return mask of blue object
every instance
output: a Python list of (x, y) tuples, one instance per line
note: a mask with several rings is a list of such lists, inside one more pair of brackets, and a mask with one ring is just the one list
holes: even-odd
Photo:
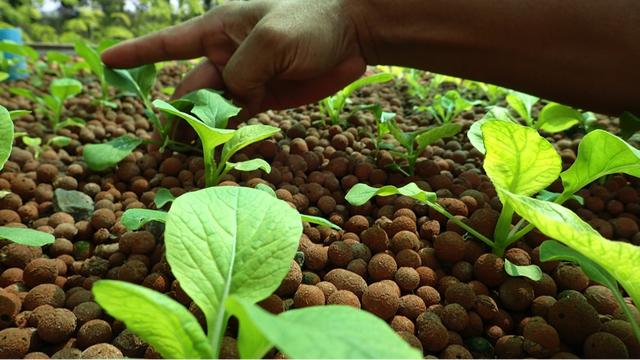
[[(14, 63), (8, 70), (10, 80), (24, 79), (28, 77), (27, 66), (24, 56), (17, 55), (8, 53), (3, 53), (4, 57), (7, 59), (14, 59)], [(20, 28), (2, 28), (0, 31), (0, 40), (7, 40), (12, 41), (18, 44), (23, 44), (22, 37), (22, 33)]]

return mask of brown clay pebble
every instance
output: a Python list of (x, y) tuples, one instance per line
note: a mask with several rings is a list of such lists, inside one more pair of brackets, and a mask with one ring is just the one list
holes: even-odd
[(91, 301), (87, 301), (77, 305), (73, 309), (73, 311), (76, 316), (78, 325), (82, 325), (88, 321), (101, 318), (103, 314), (102, 308), (96, 303)]
[(541, 358), (548, 357), (558, 351), (560, 344), (559, 336), (556, 330), (551, 326), (545, 323), (539, 322), (531, 322), (524, 327), (523, 335), (524, 337), (524, 350), (530, 355), (537, 358)]
[(116, 346), (123, 354), (124, 356), (132, 358), (139, 358), (143, 356), (145, 351), (148, 346), (142, 339), (127, 329), (124, 329), (111, 343)]
[(440, 354), (440, 358), (445, 359), (472, 359), (474, 358), (470, 352), (463, 346), (458, 344), (453, 344), (446, 347)]
[(424, 301), (426, 306), (428, 307), (432, 305), (440, 304), (441, 298), (440, 293), (434, 288), (430, 286), (422, 286), (416, 290), (416, 294)]
[(398, 314), (406, 317), (413, 320), (417, 318), (421, 313), (425, 312), (427, 307), (424, 302), (419, 296), (411, 294), (401, 296), (398, 310)]
[(602, 327), (602, 331), (610, 333), (618, 337), (624, 343), (628, 350), (631, 358), (638, 358), (640, 355), (640, 341), (636, 339), (633, 333), (630, 323), (626, 321), (622, 320), (617, 320), (616, 319), (605, 322)]
[(522, 358), (524, 355), (524, 338), (521, 336), (510, 335), (506, 335), (501, 337), (496, 341), (495, 350), (495, 354), (500, 358)]
[(145, 278), (148, 274), (148, 269), (146, 264), (141, 261), (137, 260), (129, 260), (119, 268), (118, 275), (118, 279), (120, 280), (138, 284), (142, 283)]
[(83, 351), (82, 350), (81, 359), (106, 359), (123, 358), (124, 355), (122, 353), (118, 348), (110, 344), (106, 343), (99, 343), (91, 346)]
[(499, 293), (500, 299), (505, 308), (514, 311), (523, 311), (529, 307), (534, 299), (534, 292), (530, 282), (522, 278), (516, 278), (510, 277), (500, 286)]
[(56, 307), (60, 307), (64, 306), (66, 296), (63, 290), (55, 284), (41, 284), (31, 289), (24, 298), (23, 307), (26, 310), (33, 310), (38, 306), (47, 304)]
[(0, 329), (10, 327), (16, 315), (20, 312), (22, 304), (19, 295), (11, 292), (0, 289)]
[(557, 267), (555, 271), (554, 278), (557, 284), (560, 289), (567, 289), (579, 291), (583, 291), (588, 287), (589, 283), (589, 279), (579, 266), (571, 263), (562, 263)]
[(447, 303), (458, 303), (463, 307), (468, 310), (472, 308), (476, 301), (476, 295), (472, 288), (468, 285), (464, 283), (455, 283), (448, 286), (445, 293), (445, 299)]
[(6, 359), (17, 358), (23, 358), (29, 350), (31, 343), (31, 331), (27, 329), (17, 328), (8, 328), (0, 331), (0, 354), (0, 358)]
[(338, 291), (338, 290), (335, 285), (330, 282), (326, 281), (321, 281), (318, 283), (314, 285), (316, 286), (322, 290), (324, 294), (326, 299), (328, 299), (334, 292)]
[(258, 303), (259, 306), (273, 314), (278, 314), (284, 312), (284, 304), (282, 298), (275, 294), (273, 294)]
[(369, 247), (369, 248), (373, 254), (381, 253), (385, 251), (389, 248), (390, 242), (387, 233), (383, 229), (378, 226), (373, 226), (362, 232), (360, 236), (362, 243)]
[(41, 284), (55, 282), (58, 275), (58, 268), (55, 260), (42, 258), (38, 258), (31, 261), (24, 269), (23, 278), (25, 285), (31, 288)]
[(116, 217), (113, 211), (109, 209), (103, 208), (95, 211), (91, 219), (91, 224), (94, 229), (99, 229), (103, 228), (110, 229), (114, 225), (116, 221)]
[(580, 346), (588, 336), (600, 330), (601, 324), (597, 311), (583, 298), (576, 296), (566, 296), (561, 298), (549, 308), (547, 319), (548, 323), (556, 329), (560, 336), (562, 341), (570, 345)]
[(46, 354), (42, 352), (32, 352), (25, 355), (24, 359), (49, 359), (50, 357)]
[(118, 251), (119, 251), (125, 254), (149, 254), (155, 249), (156, 243), (154, 236), (150, 232), (146, 231), (139, 231), (135, 232), (127, 232), (121, 236), (118, 243), (119, 245)]
[(312, 306), (323, 305), (325, 304), (325, 299), (324, 294), (321, 289), (313, 285), (309, 285), (301, 284), (298, 288), (294, 296), (294, 305), (296, 308), (300, 308)]
[(276, 291), (276, 294), (282, 297), (288, 297), (294, 294), (297, 289), (300, 285), (302, 281), (302, 271), (298, 263), (293, 260), (289, 271), (285, 277), (282, 281), (279, 287)]
[(83, 324), (79, 329), (77, 335), (77, 343), (80, 348), (84, 349), (88, 347), (99, 343), (108, 342), (112, 339), (112, 330), (110, 325), (106, 321), (99, 319), (94, 319)]
[(338, 267), (345, 267), (354, 259), (353, 254), (351, 246), (342, 241), (334, 241), (328, 248), (328, 253), (327, 251), (328, 258), (331, 262)]
[(460, 234), (452, 231), (446, 231), (437, 236), (434, 242), (434, 246), (436, 257), (441, 261), (453, 263), (460, 261), (464, 258), (465, 250), (465, 241)]
[(498, 287), (506, 280), (507, 276), (504, 270), (504, 260), (491, 253), (487, 253), (480, 256), (476, 261), (474, 265), (474, 274), (477, 279), (486, 285), (491, 288)]
[(600, 285), (589, 286), (584, 292), (584, 295), (587, 300), (600, 314), (609, 315), (613, 315), (619, 307), (619, 305), (610, 289), (604, 286)]
[(392, 238), (390, 242), (390, 246), (392, 251), (396, 253), (406, 249), (419, 250), (420, 242), (415, 232), (403, 230), (396, 233)]
[(52, 344), (57, 344), (67, 340), (72, 336), (76, 329), (76, 317), (71, 310), (59, 308), (46, 313), (39, 317), (37, 327), (38, 336), (43, 340)]
[(221, 359), (236, 359), (241, 358), (238, 351), (237, 340), (229, 336), (223, 336), (222, 342), (219, 355)]
[(397, 270), (394, 277), (395, 281), (402, 290), (408, 292), (412, 291), (417, 288), (420, 284), (420, 277), (418, 273), (414, 268), (406, 267), (402, 267)]
[(327, 304), (341, 305), (345, 305), (352, 306), (356, 308), (362, 307), (360, 301), (356, 295), (350, 291), (346, 290), (337, 290), (330, 295), (327, 300)]
[(381, 282), (377, 282), (368, 286), (362, 297), (362, 308), (372, 313), (385, 320), (391, 319), (396, 313), (400, 303), (400, 299), (396, 291), (391, 287)]
[(436, 315), (425, 312), (419, 316), (416, 320), (417, 337), (421, 342), (424, 350), (431, 352), (438, 352), (444, 349), (448, 345), (449, 339), (449, 334), (446, 327), (444, 326)]
[(359, 275), (347, 270), (341, 269), (333, 269), (325, 275), (324, 280), (330, 282), (335, 285), (338, 290), (348, 290), (352, 292), (360, 298), (363, 294), (367, 288), (366, 281)]
[(377, 281), (385, 280), (389, 279), (393, 279), (395, 274), (397, 270), (397, 263), (393, 257), (385, 253), (380, 253), (373, 256), (369, 262), (368, 267), (368, 273), (372, 280)]
[(457, 331), (461, 331), (468, 325), (469, 319), (467, 312), (461, 305), (457, 304), (448, 304), (443, 307), (442, 313), (442, 323), (450, 330)]
[(629, 352), (625, 345), (619, 338), (612, 334), (604, 332), (596, 332), (589, 336), (584, 342), (583, 349), (585, 358), (618, 359), (625, 359), (629, 358)]

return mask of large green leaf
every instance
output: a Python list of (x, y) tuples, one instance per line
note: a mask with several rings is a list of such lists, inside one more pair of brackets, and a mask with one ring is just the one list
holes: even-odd
[(561, 132), (570, 128), (582, 121), (582, 113), (568, 106), (555, 103), (549, 103), (541, 110), (536, 123), (536, 127), (544, 131), (551, 133)]
[(561, 159), (551, 144), (539, 135), (535, 129), (530, 128), (513, 123), (501, 121), (488, 121), (482, 127), (484, 143), (487, 152), (484, 163), (484, 169), (496, 187), (502, 188), (516, 194), (531, 195), (545, 188), (556, 180), (561, 171)]
[(569, 246), (606, 270), (616, 279), (620, 282), (636, 304), (640, 304), (640, 279), (637, 275), (640, 271), (640, 248), (625, 242), (611, 241), (604, 238), (595, 230), (570, 210), (558, 204), (532, 198), (511, 193), (507, 191), (499, 191), (501, 200), (510, 204), (520, 216), (535, 226), (541, 232), (548, 237), (559, 241)]
[(479, 120), (474, 122), (469, 129), (467, 133), (467, 136), (473, 146), (479, 151), (483, 154), (485, 154), (486, 150), (484, 146), (482, 131), (482, 125), (488, 121), (500, 121), (511, 122), (516, 123), (515, 119), (511, 116), (508, 109), (503, 107), (493, 106), (487, 113), (484, 117)]
[(112, 316), (124, 322), (128, 328), (148, 343), (165, 358), (215, 358), (214, 353), (203, 331), (194, 315), (179, 303), (165, 295), (141, 286), (120, 281), (106, 280), (101, 280), (93, 284), (92, 291), (96, 301), (102, 307)]
[(533, 121), (532, 116), (532, 110), (534, 105), (539, 101), (538, 97), (533, 96), (520, 92), (512, 91), (506, 98), (507, 103), (515, 110), (518, 115), (526, 121), (528, 125), (532, 125)]
[(125, 135), (101, 144), (88, 144), (84, 146), (83, 153), (84, 160), (92, 171), (103, 171), (115, 166), (128, 155), (138, 146), (142, 143), (142, 140), (129, 136)]
[(158, 210), (144, 209), (129, 209), (125, 211), (120, 220), (121, 224), (125, 226), (128, 231), (134, 231), (139, 229), (146, 224), (153, 221), (164, 223), (166, 222), (167, 214), (166, 212)]
[(257, 124), (255, 125), (248, 125), (240, 128), (234, 133), (232, 138), (226, 143), (224, 145), (221, 158), (223, 163), (229, 160), (234, 153), (249, 145), (270, 137), (280, 132), (280, 129), (276, 127), (268, 125)]
[(375, 196), (389, 196), (398, 194), (410, 197), (424, 203), (434, 203), (437, 199), (436, 193), (428, 192), (421, 189), (414, 183), (410, 183), (400, 188), (390, 185), (377, 188), (361, 183), (355, 185), (350, 189), (345, 198), (350, 204), (357, 206), (362, 205)]
[(287, 311), (276, 316), (245, 300), (231, 297), (226, 302), (227, 310), (239, 319), (240, 326), (238, 343), (240, 354), (243, 358), (262, 358), (272, 345), (291, 358), (300, 359), (371, 359), (375, 358), (392, 359), (420, 359), (422, 354), (397, 335), (383, 320), (368, 312), (348, 306), (340, 305), (317, 306)]
[(62, 102), (65, 100), (78, 94), (82, 91), (82, 83), (77, 80), (69, 78), (62, 78), (53, 80), (50, 86), (50, 92), (58, 101)]
[(540, 261), (570, 261), (579, 264), (582, 269), (589, 278), (609, 288), (625, 313), (633, 329), (636, 338), (640, 341), (640, 326), (631, 313), (619, 289), (617, 281), (601, 266), (579, 252), (556, 241), (551, 240), (547, 240), (540, 245)]
[(131, 69), (116, 69), (104, 68), (105, 78), (109, 84), (123, 91), (135, 93), (142, 99), (146, 101), (148, 98), (152, 87), (155, 82), (156, 72), (155, 65), (151, 64)]
[(224, 332), (225, 318), (224, 301), (229, 295), (236, 295), (248, 301), (256, 302), (269, 296), (278, 286), (289, 270), (291, 261), (296, 251), (302, 228), (299, 214), (284, 202), (261, 190), (237, 187), (215, 187), (185, 194), (174, 201), (168, 215), (165, 233), (166, 255), (173, 272), (183, 288), (204, 313), (207, 320), (209, 335), (215, 342)]
[(417, 153), (421, 153), (428, 145), (432, 144), (437, 141), (444, 138), (451, 137), (459, 133), (461, 129), (460, 125), (451, 123), (447, 123), (436, 127), (431, 128), (420, 134), (416, 136), (415, 141), (418, 144)]
[(561, 174), (565, 194), (571, 194), (576, 192), (580, 189), (599, 178), (609, 174), (620, 173), (625, 173), (635, 177), (640, 177), (640, 151), (634, 148), (619, 137), (602, 130), (594, 130), (586, 135), (579, 144), (577, 157), (572, 166)]
[(228, 119), (238, 114), (242, 110), (232, 104), (218, 93), (209, 89), (200, 89), (200, 90), (190, 93), (182, 97), (180, 101), (189, 101), (193, 106), (190, 111), (200, 119), (211, 127), (218, 128), (227, 128)]
[(42, 246), (53, 243), (55, 239), (53, 235), (40, 231), (26, 228), (8, 227), (2, 226), (4, 227), (0, 227), (0, 239), (6, 239), (19, 244), (31, 246)]
[(9, 158), (12, 149), (14, 137), (14, 125), (9, 112), (7, 109), (0, 105), (0, 169), (1, 171), (6, 162)]

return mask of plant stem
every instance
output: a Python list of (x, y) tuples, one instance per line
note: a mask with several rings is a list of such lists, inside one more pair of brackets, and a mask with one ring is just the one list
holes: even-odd
[(502, 256), (505, 250), (511, 243), (508, 237), (513, 217), (514, 211), (513, 207), (508, 203), (503, 205), (500, 215), (498, 219), (494, 233), (494, 238), (495, 242), (494, 253), (498, 256)]
[(214, 156), (213, 152), (209, 152), (204, 154), (205, 177), (205, 183), (206, 187), (211, 187), (216, 185), (216, 169), (213, 157)]
[[(515, 226), (510, 232), (507, 240), (509, 244), (517, 241), (523, 237), (535, 228), (535, 226), (531, 224), (527, 224), (523, 229), (522, 227), (527, 222), (523, 217)], [(573, 196), (575, 192), (569, 193), (563, 193), (554, 200), (554, 203), (559, 204), (563, 204), (567, 200)]]
[(426, 202), (425, 204), (449, 219), (455, 224), (459, 226), (475, 237), (483, 242), (492, 248), (495, 246), (494, 242), (457, 218), (450, 213), (439, 204), (430, 202)]

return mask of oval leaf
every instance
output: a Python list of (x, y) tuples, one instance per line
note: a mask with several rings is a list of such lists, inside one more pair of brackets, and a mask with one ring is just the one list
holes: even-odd
[(444, 138), (451, 137), (459, 133), (461, 129), (460, 125), (451, 123), (447, 123), (428, 130), (416, 136), (415, 141), (418, 145), (418, 153), (420, 153), (429, 145), (439, 140)]
[(156, 74), (156, 69), (154, 64), (150, 64), (131, 69), (115, 69), (105, 68), (104, 71), (106, 81), (113, 86), (123, 91), (135, 93), (143, 100), (147, 101), (151, 88), (155, 82)]
[(488, 121), (482, 127), (484, 143), (487, 152), (484, 163), (484, 168), (494, 185), (516, 194), (531, 195), (545, 188), (556, 180), (561, 170), (561, 159), (551, 144), (539, 135), (535, 129), (530, 128), (513, 123), (498, 121)]
[(531, 115), (533, 106), (539, 101), (538, 97), (533, 96), (520, 92), (512, 91), (506, 98), (507, 103), (514, 109), (519, 116), (527, 122), (530, 126), (532, 122), (532, 115)]
[(3, 239), (9, 240), (15, 243), (30, 246), (42, 246), (53, 243), (55, 240), (54, 236), (48, 233), (43, 232), (36, 230), (26, 228), (8, 227), (4, 226), (0, 228), (0, 238)]
[(163, 211), (146, 209), (130, 209), (125, 211), (120, 220), (120, 221), (125, 227), (128, 231), (134, 231), (139, 229), (148, 223), (152, 221), (158, 221), (156, 222), (166, 223), (167, 213)]
[(200, 120), (215, 128), (227, 128), (228, 119), (238, 114), (241, 109), (235, 106), (217, 92), (209, 89), (200, 89), (200, 90), (190, 93), (182, 97), (179, 101), (190, 101), (193, 105), (190, 112), (197, 116)]
[(231, 139), (226, 143), (224, 145), (221, 158), (221, 163), (227, 162), (233, 154), (247, 146), (270, 137), (280, 132), (280, 129), (276, 127), (267, 125), (258, 124), (256, 125), (248, 125), (236, 130)]
[(239, 171), (251, 171), (260, 169), (267, 173), (271, 173), (271, 166), (266, 161), (262, 159), (257, 158), (254, 159), (243, 161), (236, 163), (227, 162), (227, 166)]
[(582, 114), (578, 111), (568, 106), (555, 103), (551, 103), (544, 106), (539, 115), (537, 120), (536, 127), (549, 133), (554, 133), (564, 131), (581, 122), (582, 118)]
[(102, 171), (114, 167), (127, 156), (138, 146), (142, 143), (142, 140), (126, 135), (111, 140), (105, 143), (99, 144), (86, 144), (83, 151), (83, 157), (89, 168), (93, 171)]
[(60, 101), (63, 101), (67, 99), (78, 94), (82, 91), (82, 83), (77, 80), (69, 78), (62, 78), (53, 80), (50, 86), (50, 92), (54, 97)]
[(594, 130), (586, 135), (579, 144), (577, 158), (570, 168), (565, 171), (560, 175), (562, 180), (565, 194), (571, 194), (576, 192), (585, 186), (603, 176), (616, 173), (624, 173), (636, 177), (640, 177), (640, 151), (634, 148), (619, 137), (602, 130)]
[(494, 121), (516, 122), (510, 114), (508, 109), (503, 107), (493, 106), (487, 113), (484, 117), (479, 120), (474, 122), (469, 129), (467, 133), (467, 136), (472, 145), (479, 151), (483, 154), (487, 153), (484, 144), (483, 137), (481, 127), (488, 121)]
[(505, 260), (504, 268), (507, 274), (513, 277), (523, 276), (528, 278), (534, 281), (539, 281), (542, 277), (542, 270), (536, 265), (517, 265), (506, 259)]
[(92, 289), (96, 302), (101, 306), (112, 316), (124, 322), (129, 329), (151, 345), (165, 358), (214, 358), (213, 352), (207, 338), (195, 317), (184, 306), (165, 295), (141, 286), (120, 281), (106, 280), (100, 280), (93, 285)]
[(9, 159), (12, 148), (14, 137), (14, 125), (8, 110), (2, 106), (0, 106), (0, 169), (1, 171), (8, 159)]
[(423, 203), (432, 203), (436, 201), (437, 197), (435, 193), (422, 190), (414, 183), (410, 183), (400, 188), (390, 185), (385, 186), (378, 188), (372, 187), (368, 185), (359, 183), (355, 185), (350, 189), (345, 198), (351, 205), (359, 206), (365, 203), (373, 197), (378, 196), (402, 195), (410, 197)]
[(316, 359), (367, 359), (376, 358), (399, 359), (420, 359), (422, 354), (397, 335), (383, 320), (368, 312), (348, 306), (340, 305), (316, 306), (287, 311), (276, 316), (247, 301), (232, 297), (227, 302), (227, 309), (240, 320), (240, 330), (238, 342), (240, 354), (244, 358), (262, 358), (272, 344), (290, 358), (303, 359), (307, 358)]
[(229, 296), (235, 294), (249, 301), (259, 301), (270, 295), (288, 272), (302, 232), (302, 225), (299, 214), (283, 201), (277, 199), (263, 191), (249, 188), (233, 187), (215, 187), (185, 194), (178, 198), (173, 204), (167, 219), (165, 234), (166, 256), (175, 276), (180, 282), (181, 286), (205, 314), (210, 335), (215, 339), (224, 331), (224, 300)]

